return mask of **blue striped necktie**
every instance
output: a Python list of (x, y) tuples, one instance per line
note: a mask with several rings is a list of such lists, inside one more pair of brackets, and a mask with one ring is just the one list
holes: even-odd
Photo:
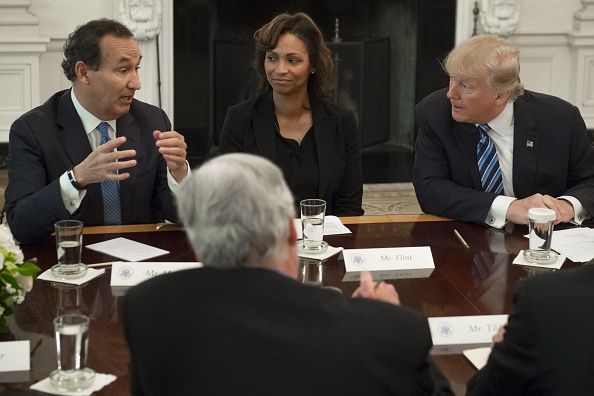
[[(104, 206), (104, 221), (105, 225), (117, 225), (121, 224), (121, 212), (119, 188), (119, 183), (115, 180), (106, 180), (101, 183), (101, 188)], [(105, 122), (101, 122), (97, 127), (101, 134), (101, 138), (100, 145), (104, 144), (110, 140), (108, 132), (108, 124)], [(118, 171), (114, 171), (115, 174)]]
[(496, 150), (494, 145), (487, 133), (491, 128), (486, 124), (479, 124), (478, 129), (480, 136), (477, 146), (477, 152), (478, 166), (481, 179), (482, 190), (486, 192), (501, 194), (503, 193), (503, 188), (502, 175)]

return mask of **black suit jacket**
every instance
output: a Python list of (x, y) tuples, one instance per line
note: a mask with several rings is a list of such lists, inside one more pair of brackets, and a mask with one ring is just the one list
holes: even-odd
[[(5, 207), (10, 226), (16, 239), (23, 243), (35, 242), (53, 232), (53, 224), (58, 220), (72, 218), (82, 220), (85, 225), (103, 225), (103, 203), (100, 183), (90, 185), (79, 209), (71, 216), (63, 205), (58, 178), (65, 172), (85, 159), (92, 151), (87, 135), (72, 102), (69, 89), (55, 94), (44, 104), (28, 112), (15, 121), (10, 129), (8, 168), (9, 181), (5, 194)], [(172, 197), (167, 182), (166, 163), (157, 151), (152, 133), (155, 129), (166, 131), (171, 129), (171, 125), (163, 110), (134, 99), (129, 112), (117, 120), (117, 136), (126, 136), (127, 142), (121, 146), (121, 150), (132, 149), (136, 150), (137, 167), (125, 170), (130, 173), (130, 178), (120, 182), (120, 193), (123, 224), (150, 223), (161, 221), (165, 218), (175, 222), (177, 218)]]
[(503, 341), (495, 344), (486, 366), (468, 382), (468, 395), (594, 395), (594, 323), (592, 319), (594, 312), (594, 261), (579, 268), (535, 276), (520, 282), (515, 295), (513, 309), (509, 319)]
[[(360, 142), (353, 115), (326, 101), (310, 98), (312, 108), (313, 128), (320, 175), (319, 182), (318, 197), (312, 197), (326, 200), (326, 213), (339, 216), (362, 215), (362, 175)], [(245, 152), (260, 155), (276, 163), (275, 158), (275, 116), (272, 92), (268, 91), (257, 98), (240, 103), (229, 108), (223, 126), (220, 147), (220, 153), (237, 152)]]
[[(568, 195), (576, 197), (590, 214), (594, 214), (594, 155), (584, 122), (576, 107), (556, 97), (527, 91), (513, 103), (514, 106), (513, 185), (515, 196), (520, 199), (539, 193), (555, 196)], [(496, 194), (482, 192), (475, 148), (478, 141), (478, 132), (475, 124), (455, 122), (451, 115), (451, 106), (444, 89), (430, 94), (415, 107), (419, 129), (416, 146), (413, 180), (418, 200), (424, 212), (440, 215), (463, 221), (468, 221), (483, 224)]]
[[(276, 272), (263, 269), (239, 269), (225, 270), (206, 268), (187, 270), (156, 277), (129, 290), (124, 300), (123, 313), (125, 332), (131, 351), (131, 371), (132, 395), (221, 395), (234, 394), (257, 395), (371, 395), (386, 394), (413, 395), (449, 393), (449, 386), (428, 360), (431, 339), (427, 321), (420, 313), (373, 300), (345, 298), (333, 291), (301, 284)], [(443, 381), (435, 385), (431, 374)]]

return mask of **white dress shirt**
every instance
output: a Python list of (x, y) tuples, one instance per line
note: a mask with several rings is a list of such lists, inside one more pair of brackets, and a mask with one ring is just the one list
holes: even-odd
[[(488, 134), (496, 148), (503, 179), (504, 195), (497, 196), (493, 202), (484, 223), (496, 228), (502, 228), (506, 223), (506, 217), (507, 211), (511, 203), (516, 200), (513, 188), (513, 154), (514, 132), (514, 119), (513, 102), (509, 101), (502, 112), (492, 120), (488, 124), (491, 129)], [(566, 200), (571, 203), (574, 209), (574, 217), (573, 222), (579, 224), (589, 216), (579, 201), (579, 200), (571, 196), (561, 196), (557, 198)]]

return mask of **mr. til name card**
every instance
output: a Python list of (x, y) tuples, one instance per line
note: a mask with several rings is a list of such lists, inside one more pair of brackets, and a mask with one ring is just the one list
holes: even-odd
[(151, 278), (168, 273), (193, 268), (198, 268), (202, 267), (202, 263), (198, 262), (114, 262), (112, 265), (111, 278), (110, 282), (113, 295), (123, 295), (128, 288)]
[(383, 248), (367, 249), (344, 249), (343, 254), (346, 272), (343, 281), (358, 281), (361, 271), (370, 271), (374, 280), (379, 280), (409, 278), (418, 278), (429, 277), (435, 268), (430, 246), (418, 247)]
[(458, 354), (471, 347), (489, 345), (492, 343), (492, 336), (497, 332), (499, 328), (507, 323), (508, 315), (475, 315), (469, 316), (433, 317), (428, 319), (429, 325), (434, 346), (433, 345), (432, 354)]

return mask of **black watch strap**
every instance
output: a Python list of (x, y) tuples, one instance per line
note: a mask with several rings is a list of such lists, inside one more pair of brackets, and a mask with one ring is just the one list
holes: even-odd
[(67, 171), (67, 175), (71, 183), (77, 190), (81, 191), (86, 189), (87, 188), (78, 183), (74, 175), (73, 169), (71, 169)]

